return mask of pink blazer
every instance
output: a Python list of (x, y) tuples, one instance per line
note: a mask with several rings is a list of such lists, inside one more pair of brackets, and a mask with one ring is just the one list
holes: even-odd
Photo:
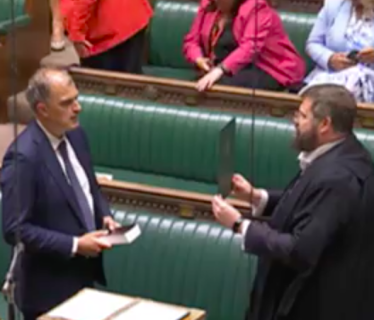
[[(241, 6), (238, 13), (233, 22), (233, 34), (239, 46), (222, 62), (225, 68), (234, 74), (251, 62), (255, 53), (255, 43), (259, 53), (256, 65), (274, 78), (282, 85), (287, 86), (294, 84), (301, 83), (305, 74), (305, 63), (288, 37), (283, 27), (282, 22), (276, 11), (271, 8), (265, 0), (247, 0)], [(205, 9), (209, 3), (209, 0), (202, 0), (199, 7), (197, 15), (194, 20), (189, 33), (185, 36), (183, 48), (184, 55), (189, 62), (194, 63), (198, 57), (203, 57), (209, 43), (209, 36), (217, 16), (217, 12), (206, 12)], [(255, 4), (258, 3), (257, 15), (256, 19)]]

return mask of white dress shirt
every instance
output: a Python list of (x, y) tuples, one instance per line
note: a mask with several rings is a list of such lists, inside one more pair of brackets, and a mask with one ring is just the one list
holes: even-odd
[[(93, 198), (91, 192), (89, 181), (85, 172), (77, 157), (75, 152), (68, 139), (64, 137), (60, 139), (54, 136), (38, 121), (37, 122), (39, 126), (45, 134), (50, 142), (53, 149), (69, 184), (70, 184), (69, 179), (67, 175), (64, 161), (58, 149), (59, 146), (62, 141), (66, 142), (68, 156), (76, 175), (82, 189), (87, 199), (89, 207), (91, 210), (92, 214), (94, 214), (94, 205)], [(72, 252), (74, 254), (76, 253), (78, 245), (78, 239), (74, 237)]]
[[(325, 144), (321, 146), (309, 153), (305, 152), (301, 152), (298, 157), (300, 167), (303, 172), (312, 162), (335, 146), (343, 141), (342, 139), (340, 140)], [(260, 189), (261, 195), (259, 204), (255, 207), (253, 207), (253, 213), (252, 211), (253, 216), (257, 217), (261, 216), (266, 207), (269, 197), (269, 193), (264, 189)], [(246, 218), (242, 223), (241, 234), (244, 238), (247, 232), (249, 226), (252, 221)]]

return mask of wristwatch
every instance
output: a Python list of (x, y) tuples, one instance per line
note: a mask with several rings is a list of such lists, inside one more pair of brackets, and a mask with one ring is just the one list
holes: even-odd
[(234, 223), (232, 227), (232, 231), (235, 233), (239, 233), (239, 230), (241, 225), (244, 220), (242, 216), (240, 216)]

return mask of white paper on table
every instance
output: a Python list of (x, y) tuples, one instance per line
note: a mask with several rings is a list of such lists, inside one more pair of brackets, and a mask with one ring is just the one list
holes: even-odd
[(177, 307), (170, 306), (163, 304), (150, 301), (141, 301), (136, 304), (114, 318), (113, 320), (144, 320), (148, 319), (157, 320), (181, 320), (188, 316), (190, 312), (186, 309)]
[(68, 300), (64, 303), (50, 311), (47, 315), (50, 317), (64, 318), (70, 320), (104, 320), (119, 310), (133, 303), (134, 299), (101, 291), (90, 289), (84, 289), (75, 296)]

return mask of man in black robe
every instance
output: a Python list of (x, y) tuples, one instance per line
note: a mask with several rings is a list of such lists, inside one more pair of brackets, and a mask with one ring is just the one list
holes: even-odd
[(215, 196), (211, 205), (217, 221), (243, 235), (243, 246), (246, 252), (256, 255), (260, 258), (247, 319), (252, 320), (369, 320), (374, 319), (374, 174), (372, 158), (353, 134), (353, 129), (357, 106), (351, 94), (342, 87), (334, 85), (322, 85), (311, 88), (304, 93), (302, 102), (294, 118), (295, 130), (295, 145), (299, 151), (300, 171), (283, 192), (255, 188), (240, 175), (233, 176), (233, 191), (238, 198), (248, 200), (253, 205), (253, 216), (269, 216), (267, 222), (242, 218), (240, 213), (219, 196)]

